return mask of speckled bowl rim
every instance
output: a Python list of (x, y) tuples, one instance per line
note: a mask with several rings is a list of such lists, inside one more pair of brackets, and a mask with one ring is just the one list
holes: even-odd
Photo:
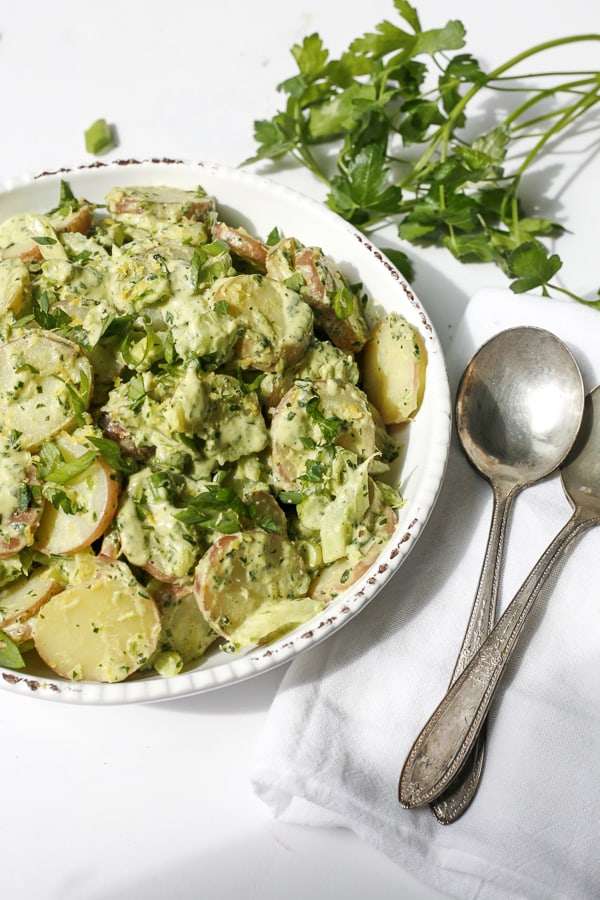
[(0, 687), (24, 695), (60, 702), (103, 705), (150, 702), (187, 696), (230, 685), (258, 675), (286, 662), (329, 637), (360, 612), (393, 577), (422, 533), (436, 502), (445, 472), (449, 450), (452, 414), (449, 386), (443, 352), (432, 323), (417, 297), (393, 264), (363, 234), (323, 205), (292, 189), (254, 172), (209, 163), (166, 159), (128, 160), (71, 167), (0, 182), (0, 220), (19, 212), (49, 209), (55, 204), (60, 180), (67, 179), (77, 195), (101, 202), (108, 185), (165, 184), (193, 188), (200, 184), (216, 197), (217, 204), (240, 212), (243, 223), (264, 237), (274, 225), (308, 243), (317, 243), (345, 269), (345, 250), (370, 294), (374, 294), (385, 310), (396, 309), (419, 328), (427, 349), (428, 363), (425, 396), (419, 415), (409, 429), (407, 458), (412, 454), (408, 491), (404, 488), (405, 463), (402, 473), (406, 504), (400, 511), (399, 523), (391, 540), (375, 564), (354, 585), (333, 601), (319, 616), (270, 644), (238, 656), (219, 653), (172, 678), (150, 675), (115, 684), (79, 683), (0, 668)]

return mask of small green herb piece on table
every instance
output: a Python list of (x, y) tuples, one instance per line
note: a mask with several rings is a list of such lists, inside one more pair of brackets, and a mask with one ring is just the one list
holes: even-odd
[(87, 152), (96, 155), (101, 155), (108, 152), (116, 146), (114, 128), (103, 118), (98, 118), (85, 132), (85, 144)]

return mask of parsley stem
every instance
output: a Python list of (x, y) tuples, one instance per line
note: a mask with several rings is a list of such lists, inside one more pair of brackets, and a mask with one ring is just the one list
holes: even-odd
[(486, 79), (476, 83), (458, 100), (450, 112), (446, 121), (432, 137), (428, 147), (421, 157), (414, 165), (415, 171), (419, 172), (429, 161), (438, 148), (440, 142), (447, 144), (457, 124), (471, 100), (484, 88), (492, 87), (491, 83), (523, 61), (544, 51), (569, 44), (587, 41), (600, 41), (600, 34), (583, 34), (559, 38), (538, 44), (514, 56), (487, 74)]
[(594, 309), (600, 309), (600, 300), (587, 300), (582, 298), (578, 295), (561, 286), (554, 283), (549, 283), (547, 287), (570, 298)]
[[(559, 92), (580, 93), (574, 89), (589, 85), (596, 84), (597, 89), (600, 85), (600, 77), (583, 79), (539, 91), (506, 116), (504, 122), (505, 126), (513, 129), (513, 132), (517, 130), (531, 127), (556, 116), (560, 114), (562, 110), (553, 110), (520, 123), (516, 122), (527, 111), (540, 102), (555, 97)], [(593, 96), (593, 93), (588, 92), (582, 96)]]
[(592, 95), (584, 95), (578, 102), (566, 110), (560, 118), (544, 133), (527, 154), (514, 175), (513, 183), (511, 191), (516, 194), (521, 178), (526, 170), (547, 143), (560, 132), (573, 123), (580, 116), (596, 103), (600, 101), (600, 97)]

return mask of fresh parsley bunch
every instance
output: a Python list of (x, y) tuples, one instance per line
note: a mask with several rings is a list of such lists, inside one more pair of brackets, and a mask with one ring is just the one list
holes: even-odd
[[(270, 120), (255, 121), (256, 154), (249, 161), (293, 157), (329, 185), (328, 206), (365, 231), (395, 220), (400, 237), (415, 245), (445, 247), (461, 261), (494, 262), (511, 280), (510, 288), (517, 293), (540, 288), (544, 295), (553, 289), (600, 308), (600, 301), (586, 301), (551, 281), (563, 264), (559, 256), (548, 251), (542, 240), (559, 236), (565, 229), (556, 221), (526, 213), (518, 194), (523, 175), (546, 146), (592, 112), (600, 100), (600, 71), (514, 73), (517, 66), (552, 48), (575, 42), (600, 41), (600, 34), (575, 35), (535, 45), (487, 73), (465, 47), (466, 30), (461, 21), (449, 21), (444, 27), (423, 31), (417, 10), (406, 0), (392, 0), (403, 24), (382, 21), (374, 31), (354, 40), (339, 59), (332, 59), (319, 34), (311, 34), (291, 50), (299, 71), (277, 87), (288, 97), (284, 108)], [(501, 92), (512, 108), (490, 132), (473, 134), (474, 122), (467, 116), (483, 90)], [(387, 251), (408, 278), (412, 277), (412, 266), (405, 254)]]

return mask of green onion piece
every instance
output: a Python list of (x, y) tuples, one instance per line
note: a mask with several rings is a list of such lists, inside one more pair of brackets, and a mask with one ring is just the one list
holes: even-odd
[(85, 132), (85, 144), (87, 152), (91, 153), (95, 155), (100, 155), (107, 152), (116, 146), (115, 136), (113, 127), (103, 118), (99, 118)]
[(24, 668), (25, 663), (18, 647), (4, 632), (0, 631), (0, 665), (7, 668), (14, 669)]

